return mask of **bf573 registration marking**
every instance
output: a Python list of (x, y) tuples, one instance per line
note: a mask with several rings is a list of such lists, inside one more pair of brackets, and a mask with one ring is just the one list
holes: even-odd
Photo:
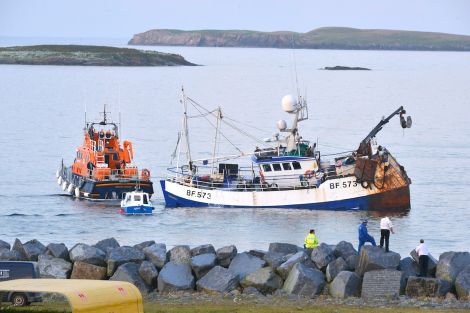
[(330, 189), (347, 188), (354, 187), (358, 186), (358, 185), (357, 181), (342, 181), (344, 182), (340, 182), (330, 183)]
[(187, 196), (199, 198), (204, 199), (211, 199), (211, 193), (209, 192), (198, 191), (192, 190), (187, 190)]

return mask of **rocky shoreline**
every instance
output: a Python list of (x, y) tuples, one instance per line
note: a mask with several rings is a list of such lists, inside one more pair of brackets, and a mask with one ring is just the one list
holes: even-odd
[(91, 245), (79, 243), (68, 249), (63, 243), (51, 243), (46, 246), (36, 239), (23, 243), (17, 238), (12, 245), (0, 239), (0, 261), (37, 261), (40, 278), (105, 279), (130, 282), (137, 286), (146, 299), (181, 303), (191, 303), (231, 300), (267, 303), (274, 301), (323, 304), (365, 305), (420, 306), (451, 308), (470, 308), (470, 252), (444, 252), (437, 260), (430, 258), (427, 277), (417, 277), (418, 267), (415, 253), (402, 259), (398, 253), (392, 252), (386, 253), (378, 247), (365, 246), (359, 255), (350, 242), (342, 241), (335, 245), (321, 244), (310, 252), (290, 243), (271, 243), (267, 251), (255, 250), (240, 252), (232, 245), (216, 249), (209, 244), (192, 247), (181, 245), (168, 249), (165, 244), (149, 240), (133, 246), (122, 246), (113, 238), (108, 238)]

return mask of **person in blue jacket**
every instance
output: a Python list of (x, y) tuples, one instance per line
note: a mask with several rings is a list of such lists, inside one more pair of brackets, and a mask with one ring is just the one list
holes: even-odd
[(360, 253), (362, 247), (366, 242), (370, 242), (373, 246), (376, 246), (376, 243), (374, 239), (371, 235), (368, 234), (367, 225), (367, 218), (366, 220), (365, 218), (359, 226), (358, 231), (359, 237), (359, 241), (358, 252)]

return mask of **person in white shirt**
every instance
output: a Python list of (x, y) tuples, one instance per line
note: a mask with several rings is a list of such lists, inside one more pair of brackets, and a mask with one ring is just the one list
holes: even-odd
[(425, 244), (423, 239), (420, 239), (420, 243), (416, 248), (415, 250), (419, 257), (419, 263), (420, 271), (419, 276), (422, 277), (426, 277), (427, 275), (428, 264), (429, 256), (428, 258), (429, 253), (428, 249), (426, 244)]
[(384, 240), (385, 242), (385, 252), (389, 252), (389, 241), (390, 233), (394, 234), (393, 225), (391, 221), (388, 217), (385, 217), (381, 219), (380, 224), (381, 233), (380, 242), (380, 247), (383, 248), (384, 244)]

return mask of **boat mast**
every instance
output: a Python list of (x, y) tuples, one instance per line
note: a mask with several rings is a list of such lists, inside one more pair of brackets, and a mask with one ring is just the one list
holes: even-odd
[(211, 172), (214, 173), (215, 163), (216, 154), (217, 148), (218, 132), (219, 134), (220, 123), (222, 116), (222, 114), (220, 106), (219, 106), (217, 110), (217, 118), (215, 135), (213, 151), (212, 158), (212, 168)]
[(192, 160), (190, 147), (189, 138), (188, 124), (187, 109), (187, 98), (184, 92), (184, 87), (182, 87), (182, 100), (181, 100), (183, 107), (183, 120), (182, 122), (183, 126), (183, 131), (185, 139), (187, 151), (186, 150), (188, 163), (190, 166), (190, 170), (192, 170)]

